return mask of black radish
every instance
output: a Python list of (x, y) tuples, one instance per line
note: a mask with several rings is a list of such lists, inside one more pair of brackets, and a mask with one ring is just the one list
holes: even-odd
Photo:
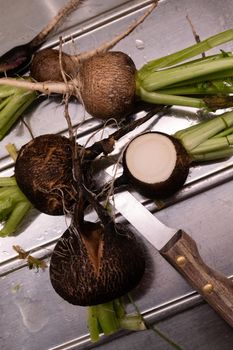
[(131, 185), (144, 195), (150, 198), (161, 198), (168, 197), (182, 187), (185, 182), (189, 172), (190, 158), (187, 152), (179, 140), (178, 140), (172, 136), (159, 132), (148, 132), (135, 137), (127, 146), (123, 155), (123, 168), (124, 170), (122, 178), (118, 178), (118, 182), (123, 181)]
[[(33, 57), (32, 61), (30, 65), (30, 76), (37, 81), (41, 82), (48, 81), (58, 81), (63, 82), (64, 80), (61, 69), (60, 63), (65, 74), (68, 79), (74, 78), (77, 73), (77, 68), (73, 61), (71, 56), (63, 52), (60, 58), (59, 50), (49, 48), (45, 48), (35, 53)], [(60, 61), (61, 58), (61, 63)]]
[(42, 45), (47, 39), (50, 33), (55, 30), (60, 22), (66, 18), (70, 13), (76, 9), (81, 0), (69, 0), (68, 3), (61, 8), (53, 19), (43, 28), (41, 32), (36, 35), (31, 41), (25, 44), (15, 47), (11, 49), (0, 57), (0, 72), (3, 75), (7, 75), (9, 76), (22, 73), (26, 70), (31, 60), (32, 56)]
[(74, 145), (68, 138), (58, 135), (49, 134), (47, 135), (42, 135), (37, 137), (25, 145), (20, 149), (15, 165), (15, 177), (18, 185), (21, 190), (33, 205), (39, 210), (44, 213), (52, 215), (61, 215), (70, 210), (75, 198), (75, 184), (72, 173), (72, 149)]
[(93, 56), (82, 63), (79, 70), (78, 75), (80, 91), (85, 108), (89, 114), (95, 117), (104, 119), (111, 118), (122, 118), (132, 113), (135, 103), (136, 80), (135, 80), (136, 68), (131, 58), (127, 55), (121, 52), (109, 52)]
[(145, 266), (145, 260), (143, 250), (132, 233), (124, 227), (116, 224), (111, 219), (103, 225), (99, 223), (83, 222), (79, 227), (75, 226), (71, 226), (62, 236), (58, 241), (52, 254), (50, 265), (50, 276), (51, 282), (54, 288), (59, 295), (70, 303), (85, 306), (95, 305), (107, 302), (124, 295), (132, 289), (137, 286), (143, 275)]

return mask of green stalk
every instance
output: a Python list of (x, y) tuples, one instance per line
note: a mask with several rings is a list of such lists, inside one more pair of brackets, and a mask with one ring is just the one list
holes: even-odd
[(125, 316), (119, 320), (120, 327), (123, 329), (134, 331), (139, 331), (146, 330), (146, 327), (144, 322), (141, 317), (140, 317), (137, 315), (127, 315)]
[(0, 221), (6, 220), (12, 210), (12, 200), (9, 198), (4, 199), (6, 200), (0, 201)]
[(24, 89), (20, 89), (16, 94), (12, 96), (8, 103), (5, 107), (0, 113), (0, 140), (2, 140), (7, 133), (15, 122), (32, 103), (35, 99), (36, 99), (37, 95), (35, 92), (31, 91), (25, 91)]
[(144, 79), (140, 81), (140, 85), (147, 91), (154, 91), (168, 86), (174, 84), (181, 82), (187, 81), (188, 79), (205, 76), (205, 75), (216, 72), (223, 71), (232, 67), (233, 65), (233, 57), (221, 58), (223, 59), (209, 62), (201, 61), (197, 64), (193, 66), (187, 66), (186, 68), (182, 67), (176, 67), (160, 71), (153, 72)]
[(113, 302), (114, 309), (118, 319), (119, 319), (123, 318), (126, 314), (126, 312), (123, 304), (120, 299), (115, 299)]
[(192, 154), (191, 152), (190, 156), (193, 162), (203, 162), (220, 160), (229, 158), (229, 157), (233, 156), (233, 149), (232, 147), (230, 148), (224, 149), (216, 151), (203, 153), (201, 154)]
[(204, 124), (209, 122), (209, 120), (204, 120), (199, 123), (195, 124), (185, 128), (186, 129), (181, 129), (177, 131), (174, 135), (174, 137), (178, 138), (178, 139), (182, 140), (183, 137), (187, 137), (192, 134), (193, 131), (198, 132), (198, 130), (202, 129)]
[(170, 95), (154, 92), (149, 92), (144, 89), (141, 87), (137, 90), (137, 94), (140, 98), (143, 101), (156, 104), (171, 105), (187, 106), (197, 108), (207, 108), (206, 104), (202, 99), (198, 98), (185, 97), (183, 96)]
[[(12, 195), (15, 196), (15, 186), (9, 186), (11, 187), (7, 187), (1, 188), (0, 195), (0, 200), (5, 200), (7, 198), (11, 197)], [(16, 193), (16, 197), (17, 199), (17, 195)]]
[(32, 206), (28, 200), (18, 187), (14, 177), (0, 177), (0, 221), (6, 220), (3, 223), (3, 227), (0, 231), (0, 237), (4, 237), (14, 233), (24, 217)]
[(91, 340), (93, 342), (95, 342), (99, 340), (99, 336), (101, 331), (100, 328), (99, 322), (98, 322), (96, 306), (89, 306), (87, 309), (88, 314), (87, 319), (88, 326)]
[(217, 134), (215, 136), (214, 135), (212, 139), (221, 137), (229, 135), (233, 133), (233, 127), (228, 127), (230, 128), (227, 128), (221, 132)]
[(18, 154), (17, 150), (15, 145), (11, 143), (8, 143), (5, 148), (6, 148), (6, 149), (13, 160), (16, 161)]
[(177, 132), (174, 136), (180, 140), (183, 144), (187, 151), (190, 152), (196, 147), (208, 139), (214, 136), (218, 133), (227, 128), (233, 126), (233, 112), (227, 112), (217, 117), (203, 123), (198, 124)]
[(4, 109), (4, 108), (11, 100), (11, 96), (10, 96), (6, 98), (1, 101), (0, 106), (0, 111)]
[(141, 331), (146, 329), (146, 327), (141, 315), (139, 311), (137, 311), (137, 314), (126, 314), (124, 306), (120, 299), (117, 299), (113, 301), (114, 307), (117, 316), (120, 328), (129, 330), (134, 331)]
[(226, 81), (226, 85), (228, 83), (232, 84), (233, 73), (233, 69), (225, 69), (227, 70), (219, 71), (218, 71), (214, 73), (203, 75), (204, 76), (188, 79), (187, 81), (183, 82), (184, 81), (170, 85), (168, 88), (181, 87), (182, 87), (185, 85), (190, 85), (194, 84), (203, 83), (214, 81)]
[(3, 237), (8, 236), (16, 231), (17, 228), (19, 224), (20, 224), (24, 217), (31, 207), (31, 206), (30, 202), (23, 202), (25, 201), (17, 203), (17, 204), (10, 215), (4, 226), (0, 232), (0, 237)]
[(98, 321), (102, 330), (105, 335), (109, 335), (114, 333), (118, 331), (119, 329), (119, 323), (116, 316), (114, 309), (113, 302), (109, 302), (107, 303), (101, 304), (96, 306), (96, 309)]
[(16, 177), (0, 177), (0, 187), (10, 186), (14, 186), (17, 185), (15, 178)]
[(192, 148), (191, 155), (204, 153), (227, 149), (229, 146), (233, 144), (233, 135), (229, 135), (231, 136), (215, 138), (211, 138), (202, 143), (193, 149)]
[(17, 88), (13, 86), (3, 85), (0, 88), (0, 99), (2, 99), (12, 95), (17, 91)]
[(169, 88), (164, 89), (162, 90), (158, 90), (158, 93), (166, 94), (171, 95), (215, 95), (222, 94), (227, 95), (231, 93), (233, 93), (233, 79), (231, 78), (227, 78), (229, 79), (221, 80), (206, 81), (199, 83), (195, 83), (186, 85), (176, 86)]
[(0, 196), (0, 200), (4, 200), (6, 198), (11, 198), (12, 202), (15, 203), (22, 201), (27, 201), (27, 199), (23, 193), (22, 193), (18, 187), (19, 186), (9, 186), (11, 187), (6, 187), (1, 191)]
[(194, 57), (207, 51), (222, 44), (226, 43), (233, 40), (233, 29), (227, 30), (212, 36), (200, 42), (178, 51), (169, 55), (156, 59), (152, 60), (144, 65), (139, 71), (140, 80), (141, 79), (150, 72), (163, 68), (178, 64), (179, 63)]
[[(176, 67), (186, 68), (192, 66), (194, 66), (200, 63), (201, 62), (210, 62), (223, 59), (224, 58), (228, 57), (232, 57), (233, 55), (233, 53), (231, 52), (220, 51), (222, 52), (220, 53), (211, 55), (194, 59), (183, 63), (177, 64), (176, 63)], [(167, 69), (171, 69), (174, 67), (169, 67), (170, 66), (166, 67), (162, 67)]]

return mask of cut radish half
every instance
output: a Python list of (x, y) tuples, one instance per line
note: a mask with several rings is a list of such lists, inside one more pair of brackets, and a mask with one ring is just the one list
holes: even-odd
[(166, 197), (177, 191), (184, 183), (188, 175), (190, 160), (186, 151), (180, 142), (172, 136), (159, 132), (148, 132), (135, 137), (128, 145), (124, 153), (123, 159), (124, 175), (128, 178), (129, 182), (145, 195), (153, 198), (160, 197)]

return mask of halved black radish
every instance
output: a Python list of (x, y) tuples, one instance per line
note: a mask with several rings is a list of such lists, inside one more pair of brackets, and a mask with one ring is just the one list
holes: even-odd
[(122, 178), (138, 190), (142, 194), (150, 198), (163, 198), (171, 195), (177, 191), (185, 182), (189, 172), (190, 158), (187, 152), (181, 143), (174, 137), (161, 132), (146, 132), (134, 138), (128, 145), (123, 154), (123, 168), (124, 170)]

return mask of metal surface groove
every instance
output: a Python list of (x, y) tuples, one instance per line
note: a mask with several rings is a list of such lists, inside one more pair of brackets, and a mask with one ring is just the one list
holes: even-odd
[[(146, 8), (154, 2), (150, 0), (149, 1), (145, 1), (134, 4), (130, 1), (121, 6), (114, 7), (109, 11), (103, 13), (96, 18), (92, 18), (84, 23), (81, 23), (80, 27), (72, 32), (72, 34), (68, 34), (61, 38), (65, 44), (66, 43), (74, 40), (91, 33), (92, 32), (118, 20), (123, 19), (129, 15), (133, 14), (141, 10)], [(54, 40), (48, 44), (46, 44), (42, 47), (53, 47), (59, 45), (59, 39)]]
[[(203, 299), (197, 292), (193, 291), (193, 292), (188, 293), (162, 304), (144, 311), (141, 314), (148, 326), (149, 327), (158, 323), (173, 316), (183, 312), (189, 309), (205, 303)], [(86, 350), (94, 348), (95, 344), (91, 343), (90, 338), (88, 334), (82, 336), (49, 349), (47, 350)], [(107, 338), (108, 339), (100, 337), (99, 345), (104, 344), (108, 344), (113, 340), (131, 332), (122, 330), (116, 334)], [(232, 280), (233, 276), (232, 275), (228, 278)]]
[(183, 188), (174, 195), (169, 198), (164, 199), (158, 202), (155, 201), (153, 202), (147, 200), (143, 203), (148, 209), (154, 213), (158, 211), (185, 200), (204, 192), (210, 190), (215, 187), (230, 181), (233, 180), (233, 164), (226, 167), (211, 173), (196, 180), (190, 182), (183, 186)]

